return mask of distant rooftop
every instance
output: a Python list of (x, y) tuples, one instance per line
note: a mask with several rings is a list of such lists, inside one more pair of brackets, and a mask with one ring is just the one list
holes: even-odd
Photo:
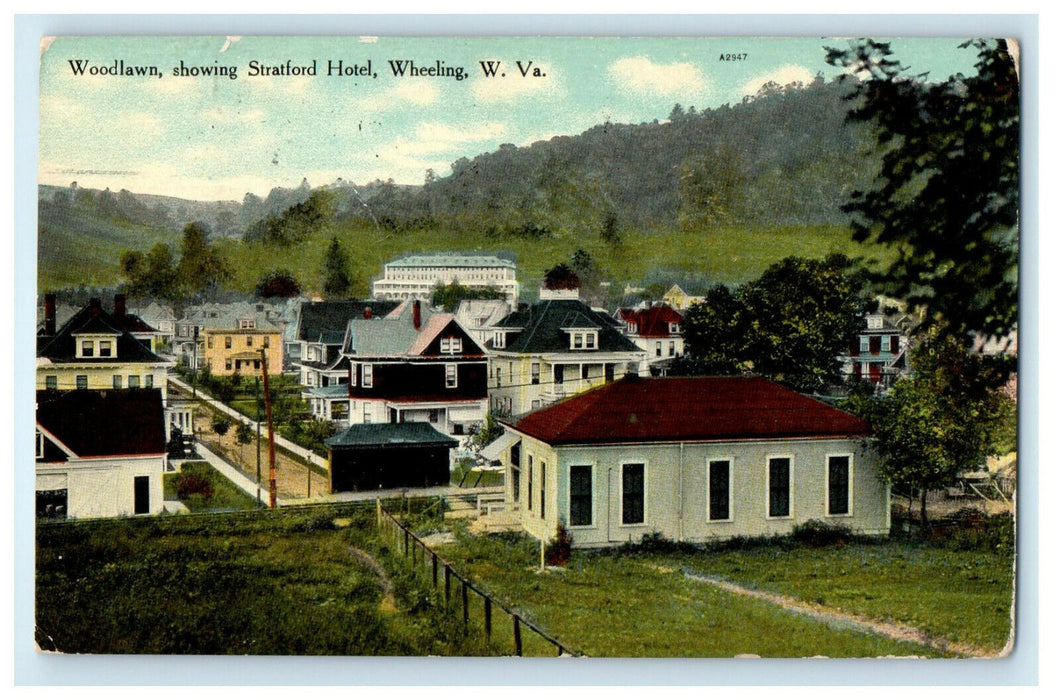
[(416, 255), (404, 257), (388, 263), (388, 267), (506, 267), (514, 269), (516, 267), (515, 262), (490, 255), (465, 255), (446, 253), (447, 254), (424, 255)]

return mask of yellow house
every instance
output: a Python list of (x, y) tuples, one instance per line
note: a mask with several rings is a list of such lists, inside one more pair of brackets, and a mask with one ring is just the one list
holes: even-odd
[(250, 375), (261, 372), (262, 350), (264, 350), (270, 375), (281, 373), (283, 364), (283, 347), (280, 330), (272, 328), (266, 329), (252, 327), (255, 321), (249, 320), (245, 327), (231, 328), (207, 328), (203, 330), (201, 337), (203, 364), (214, 376), (226, 376), (235, 374)]
[(687, 294), (679, 285), (675, 284), (663, 295), (663, 301), (672, 308), (678, 311), (684, 311), (694, 304), (703, 302), (706, 297)]

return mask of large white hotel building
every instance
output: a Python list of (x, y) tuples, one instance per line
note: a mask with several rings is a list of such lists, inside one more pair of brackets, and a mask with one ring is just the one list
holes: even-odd
[(494, 288), (501, 292), (509, 305), (514, 309), (517, 305), (519, 293), (515, 262), (494, 256), (480, 255), (435, 254), (408, 256), (385, 264), (383, 277), (373, 282), (372, 293), (374, 298), (400, 300), (416, 297), (429, 297), (437, 286), (456, 282), (463, 286), (471, 288)]

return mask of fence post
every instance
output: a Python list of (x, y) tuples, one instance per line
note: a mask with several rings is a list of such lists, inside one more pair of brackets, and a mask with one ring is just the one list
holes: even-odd
[(450, 601), (451, 581), (451, 571), (450, 567), (447, 563), (444, 568), (444, 582), (445, 598), (447, 605)]
[(468, 624), (469, 618), (468, 591), (467, 582), (462, 580), (462, 595), (463, 617), (465, 628)]
[(522, 644), (520, 630), (519, 618), (514, 614), (512, 615), (513, 625), (513, 631), (515, 650), (515, 655), (522, 657)]
[(377, 498), (376, 501), (377, 529), (382, 529), (383, 518), (382, 517), (382, 512), (381, 499)]
[(485, 632), (488, 640), (491, 634), (491, 599), (488, 597), (484, 597), (484, 620)]
[(438, 579), (438, 558), (436, 553), (432, 550), (432, 586), (437, 589)]
[(404, 535), (404, 554), (407, 559), (409, 552), (409, 534), (408, 530), (403, 528), (402, 528)]

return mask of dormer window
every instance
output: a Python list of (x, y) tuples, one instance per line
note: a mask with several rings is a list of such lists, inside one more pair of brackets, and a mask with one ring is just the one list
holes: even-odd
[(462, 352), (462, 339), (458, 337), (441, 338), (441, 354), (458, 354)]
[(627, 332), (634, 335), (637, 331), (637, 325), (635, 321), (629, 321), (626, 326)]
[(95, 356), (95, 340), (82, 340), (80, 343), (80, 352), (79, 356), (89, 358)]
[(574, 331), (570, 332), (571, 342), (571, 349), (578, 350), (585, 349), (589, 350), (596, 349), (597, 345), (597, 331), (592, 330), (590, 331)]
[(503, 331), (495, 331), (493, 341), (493, 347), (499, 349), (505, 348), (506, 340), (506, 333)]
[(107, 340), (102, 340), (98, 342), (99, 357), (113, 357), (113, 341)]
[(680, 333), (680, 324), (671, 322), (669, 325), (669, 332), (672, 336)]
[(867, 319), (867, 328), (871, 330), (875, 330), (882, 329), (883, 325), (883, 317), (879, 315), (870, 315)]
[(239, 328), (242, 330), (255, 328), (255, 321), (252, 319), (239, 319)]

